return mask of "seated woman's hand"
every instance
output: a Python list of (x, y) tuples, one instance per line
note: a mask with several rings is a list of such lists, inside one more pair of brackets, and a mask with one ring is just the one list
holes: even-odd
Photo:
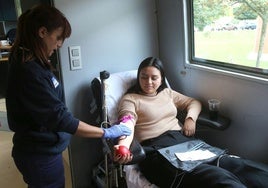
[(194, 136), (196, 128), (196, 124), (193, 120), (192, 118), (187, 118), (184, 123), (184, 126), (182, 128), (183, 134), (187, 136)]
[(120, 164), (125, 164), (131, 161), (133, 157), (132, 153), (130, 151), (126, 146), (122, 145), (115, 145), (114, 148), (113, 157), (114, 161), (119, 163)]

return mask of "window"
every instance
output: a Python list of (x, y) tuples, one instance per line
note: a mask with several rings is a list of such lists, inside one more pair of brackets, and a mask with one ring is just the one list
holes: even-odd
[(189, 36), (190, 46), (190, 63), (202, 65), (251, 75), (268, 78), (268, 0), (190, 0), (185, 2), (187, 2), (190, 20), (189, 29), (191, 33)]

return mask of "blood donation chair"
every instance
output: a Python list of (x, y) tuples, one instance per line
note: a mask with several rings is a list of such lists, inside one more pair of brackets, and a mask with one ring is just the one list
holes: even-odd
[[(108, 187), (106, 188), (117, 187), (139, 188), (143, 187), (154, 188), (158, 186), (150, 183), (142, 174), (139, 170), (137, 163), (145, 158), (145, 152), (139, 143), (135, 139), (131, 145), (130, 150), (133, 154), (133, 159), (130, 164), (123, 165), (115, 164), (112, 160), (112, 152), (113, 141), (109, 140), (103, 140), (103, 144), (104, 160), (93, 170), (93, 180), (98, 187)], [(99, 118), (100, 125), (104, 127), (113, 125), (117, 120), (117, 109), (118, 103), (129, 87), (130, 87), (135, 83), (137, 76), (137, 70), (130, 70), (132, 71), (127, 71), (110, 74), (109, 72), (105, 71), (100, 72), (100, 76), (93, 79), (91, 83), (91, 86), (96, 105), (96, 113)], [(207, 111), (203, 110), (197, 120), (197, 126), (206, 129), (211, 129), (224, 130), (229, 126), (230, 120), (221, 116), (216, 120), (210, 120)], [(178, 119), (183, 124), (186, 113), (182, 112), (178, 112)], [(168, 81), (167, 83), (169, 87)]]

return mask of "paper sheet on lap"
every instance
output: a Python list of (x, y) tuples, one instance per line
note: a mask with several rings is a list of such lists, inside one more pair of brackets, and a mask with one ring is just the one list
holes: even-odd
[(189, 151), (185, 152), (175, 153), (176, 157), (181, 161), (189, 161), (202, 160), (211, 158), (216, 156), (216, 155), (208, 150), (196, 150), (192, 151)]

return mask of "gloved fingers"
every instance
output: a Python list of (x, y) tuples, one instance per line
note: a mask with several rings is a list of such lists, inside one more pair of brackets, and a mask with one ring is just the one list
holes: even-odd
[(121, 122), (119, 125), (115, 125), (109, 128), (104, 129), (103, 128), (104, 132), (103, 138), (111, 138), (111, 139), (120, 137), (121, 136), (129, 136), (131, 133), (131, 129), (123, 124)]
[(111, 126), (119, 129), (120, 129), (121, 132), (122, 130), (122, 135), (120, 136), (129, 136), (131, 133), (132, 132), (131, 129), (124, 124), (122, 123), (121, 123), (118, 125)]

